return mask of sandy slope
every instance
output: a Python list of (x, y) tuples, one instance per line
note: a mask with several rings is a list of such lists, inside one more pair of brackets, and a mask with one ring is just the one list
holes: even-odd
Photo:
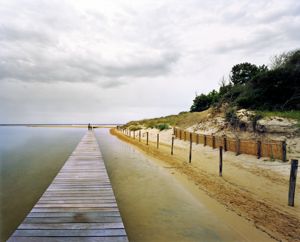
[(188, 142), (175, 140), (174, 156), (170, 155), (171, 130), (160, 132), (160, 145), (158, 150), (156, 147), (156, 139), (157, 129), (148, 130), (150, 142), (148, 146), (145, 143), (145, 134), (146, 130), (142, 130), (142, 142), (138, 142), (138, 136), (134, 140), (115, 130), (110, 131), (115, 135), (124, 140), (136, 146), (148, 154), (163, 161), (163, 164), (174, 171), (174, 174), (188, 178), (190, 183), (197, 186), (200, 190), (204, 191), (211, 197), (223, 205), (225, 208), (233, 211), (240, 216), (250, 221), (258, 228), (279, 241), (300, 241), (300, 192), (299, 177), (297, 182), (295, 207), (291, 207), (287, 206), (287, 202), (289, 171), (290, 167), (289, 163), (273, 162), (268, 162), (264, 159), (258, 160), (252, 156), (244, 155), (236, 156), (230, 152), (225, 152), (224, 157), (223, 177), (218, 177), (218, 150), (193, 144), (193, 149), (192, 164), (187, 163), (188, 159)]

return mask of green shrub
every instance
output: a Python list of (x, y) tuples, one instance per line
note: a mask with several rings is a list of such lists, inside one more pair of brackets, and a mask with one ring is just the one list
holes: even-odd
[(220, 96), (218, 92), (214, 90), (212, 91), (206, 95), (205, 94), (197, 95), (193, 101), (193, 104), (190, 109), (191, 112), (200, 112), (206, 110), (212, 106), (217, 105), (220, 99)]
[(226, 110), (225, 115), (225, 120), (231, 124), (232, 126), (237, 127), (239, 123), (239, 120), (237, 116), (236, 111), (237, 111), (235, 107), (230, 107)]
[(251, 123), (252, 123), (252, 127), (254, 132), (256, 131), (256, 128), (258, 120), (262, 119), (263, 117), (261, 114), (257, 113), (256, 113), (250, 117)]
[(170, 129), (170, 128), (169, 124), (165, 123), (162, 123), (158, 124), (154, 127), (161, 131), (164, 130)]
[(142, 126), (138, 125), (131, 125), (130, 127), (129, 125), (129, 130), (134, 131), (141, 130), (142, 128)]

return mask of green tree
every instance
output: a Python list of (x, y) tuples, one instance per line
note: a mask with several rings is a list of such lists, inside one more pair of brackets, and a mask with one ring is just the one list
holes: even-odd
[(264, 65), (259, 67), (253, 64), (246, 62), (245, 63), (241, 63), (236, 65), (232, 67), (230, 79), (234, 85), (247, 83), (259, 73), (267, 71), (267, 67)]
[(300, 50), (296, 50), (298, 51), (290, 52), (285, 55), (284, 59), (276, 68), (258, 75), (251, 80), (252, 91), (257, 93), (255, 100), (257, 107), (261, 107), (267, 109), (300, 109)]
[(191, 112), (199, 112), (207, 109), (211, 106), (216, 104), (219, 100), (219, 93), (216, 91), (214, 90), (209, 93), (210, 94), (204, 95), (206, 94), (197, 95), (193, 101), (193, 104), (190, 109)]

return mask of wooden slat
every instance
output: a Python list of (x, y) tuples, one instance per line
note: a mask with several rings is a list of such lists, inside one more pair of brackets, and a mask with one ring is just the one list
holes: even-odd
[(58, 215), (57, 217), (33, 217), (35, 218), (30, 217), (26, 217), (22, 224), (20, 226), (24, 225), (25, 224), (35, 224), (62, 223), (77, 223), (84, 222), (89, 223), (90, 221), (98, 223), (103, 222), (122, 222), (120, 216), (111, 216), (113, 217), (107, 216), (96, 217), (88, 216), (77, 216), (77, 215), (73, 217), (62, 217), (62, 215)]
[(69, 241), (108, 241), (122, 242), (128, 241), (125, 229), (118, 208), (102, 156), (93, 132), (88, 131), (78, 145), (48, 188), (33, 208), (8, 241), (12, 241), (19, 242), (24, 241), (28, 242)]
[[(59, 217), (57, 216), (64, 217), (71, 217), (80, 216), (80, 213), (68, 212), (61, 213), (51, 212), (32, 212), (28, 214), (27, 217), (28, 218), (33, 217), (31, 218), (38, 217)], [(86, 217), (89, 219), (96, 217), (102, 217), (106, 216), (110, 217), (115, 216), (120, 217), (120, 213), (118, 212), (108, 212), (105, 211), (101, 212), (85, 212), (84, 215)]]
[(56, 229), (94, 229), (92, 230), (99, 229), (124, 229), (123, 223), (121, 222), (102, 222), (94, 223), (96, 222), (90, 223), (82, 223), (76, 222), (78, 223), (72, 223), (74, 222), (69, 223), (63, 222), (65, 223), (44, 223), (46, 224), (40, 223), (24, 223), (19, 226), (19, 229), (37, 229), (41, 230)]
[(11, 237), (9, 241), (12, 242), (128, 242), (127, 236), (117, 236), (113, 237)]
[(86, 230), (79, 229), (63, 230), (65, 229), (46, 230), (48, 229), (45, 230), (17, 229), (14, 234), (15, 237), (21, 236), (22, 237), (27, 236), (48, 237), (67, 237), (71, 236), (78, 237), (93, 236), (98, 237), (96, 236), (103, 237), (122, 236), (126, 235), (126, 233), (124, 229), (95, 229), (97, 230), (91, 229), (84, 229)]

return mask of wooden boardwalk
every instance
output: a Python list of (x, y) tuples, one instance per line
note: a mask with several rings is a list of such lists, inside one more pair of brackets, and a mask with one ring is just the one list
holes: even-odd
[(120, 242), (128, 241), (124, 227), (107, 173), (102, 156), (95, 137), (93, 131), (87, 131), (87, 132), (51, 184), (27, 216), (8, 241), (36, 242), (55, 241), (59, 242), (70, 241), (74, 242), (81, 241), (91, 241)]

